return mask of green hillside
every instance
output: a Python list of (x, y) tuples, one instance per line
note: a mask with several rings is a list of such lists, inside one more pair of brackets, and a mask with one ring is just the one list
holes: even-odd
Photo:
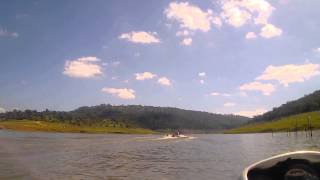
[(248, 124), (240, 127), (225, 131), (225, 133), (252, 133), (273, 132), (287, 132), (288, 130), (292, 131), (297, 127), (298, 130), (304, 130), (307, 126), (308, 122), (308, 118), (310, 118), (311, 125), (313, 129), (320, 129), (320, 111), (315, 111), (313, 112), (303, 113), (296, 115), (285, 117), (270, 121), (262, 122), (257, 122)]
[(32, 131), (55, 132), (59, 132), (82, 133), (113, 133), (136, 134), (151, 134), (156, 133), (153, 131), (148, 129), (138, 128), (128, 128), (121, 126), (114, 126), (111, 124), (103, 124), (91, 126), (81, 125), (82, 126), (65, 123), (57, 122), (36, 121), (34, 120), (9, 120), (5, 121), (0, 121), (0, 129), (5, 129), (23, 131)]
[(317, 90), (310, 94), (304, 96), (298, 99), (291, 101), (288, 102), (278, 107), (273, 108), (272, 110), (263, 114), (259, 116), (254, 117), (254, 121), (268, 121), (281, 118), (283, 117), (287, 117), (293, 115), (309, 112), (318, 111), (320, 110), (320, 90)]
[(112, 129), (113, 128), (131, 129), (138, 128), (156, 130), (156, 131), (163, 130), (174, 130), (178, 129), (191, 130), (222, 130), (237, 127), (250, 120), (249, 118), (235, 115), (224, 115), (198, 111), (187, 110), (168, 107), (157, 107), (136, 105), (132, 105), (124, 106), (126, 105), (115, 106), (107, 104), (100, 104), (102, 105), (88, 107), (88, 106), (78, 108), (72, 111), (53, 111), (47, 110), (40, 112), (33, 110), (27, 110), (23, 111), (15, 110), (0, 114), (0, 121), (13, 121), (18, 122), (15, 120), (29, 120), (42, 122), (66, 124), (71, 125), (74, 127), (96, 127)]

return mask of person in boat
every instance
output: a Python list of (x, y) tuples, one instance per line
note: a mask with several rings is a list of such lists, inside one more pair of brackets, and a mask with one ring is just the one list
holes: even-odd
[(179, 137), (180, 135), (180, 133), (181, 132), (177, 131), (173, 133), (172, 132), (171, 137)]

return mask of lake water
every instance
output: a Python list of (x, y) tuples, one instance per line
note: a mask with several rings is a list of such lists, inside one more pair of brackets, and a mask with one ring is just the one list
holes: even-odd
[(320, 132), (314, 133), (313, 139), (306, 138), (301, 132), (297, 137), (293, 135), (289, 137), (284, 133), (271, 135), (267, 134), (224, 135), (220, 134), (191, 135), (195, 138), (185, 139), (161, 139), (162, 135), (129, 135), (101, 134), (97, 135), (89, 134), (48, 133), (32, 132), (19, 132), (0, 130), (0, 179), (110, 179), (114, 180), (121, 179), (157, 179), (161, 180), (182, 179), (203, 179), (226, 180), (237, 180), (245, 167), (254, 162), (273, 155), (290, 151), (307, 149), (320, 150)]

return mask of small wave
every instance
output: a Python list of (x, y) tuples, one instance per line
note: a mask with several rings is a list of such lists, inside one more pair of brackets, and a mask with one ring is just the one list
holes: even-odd
[(170, 135), (166, 135), (166, 136), (155, 139), (158, 140), (167, 140), (182, 139), (186, 139), (191, 140), (189, 139), (194, 139), (196, 138), (192, 136), (180, 135), (178, 136), (180, 137), (174, 137)]

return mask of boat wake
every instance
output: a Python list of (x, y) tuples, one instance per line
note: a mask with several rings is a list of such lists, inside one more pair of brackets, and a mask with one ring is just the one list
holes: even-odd
[(195, 139), (195, 137), (191, 136), (181, 135), (175, 136), (169, 135), (165, 135), (165, 136), (155, 139), (158, 140), (170, 140), (185, 139), (189, 139), (187, 140)]

